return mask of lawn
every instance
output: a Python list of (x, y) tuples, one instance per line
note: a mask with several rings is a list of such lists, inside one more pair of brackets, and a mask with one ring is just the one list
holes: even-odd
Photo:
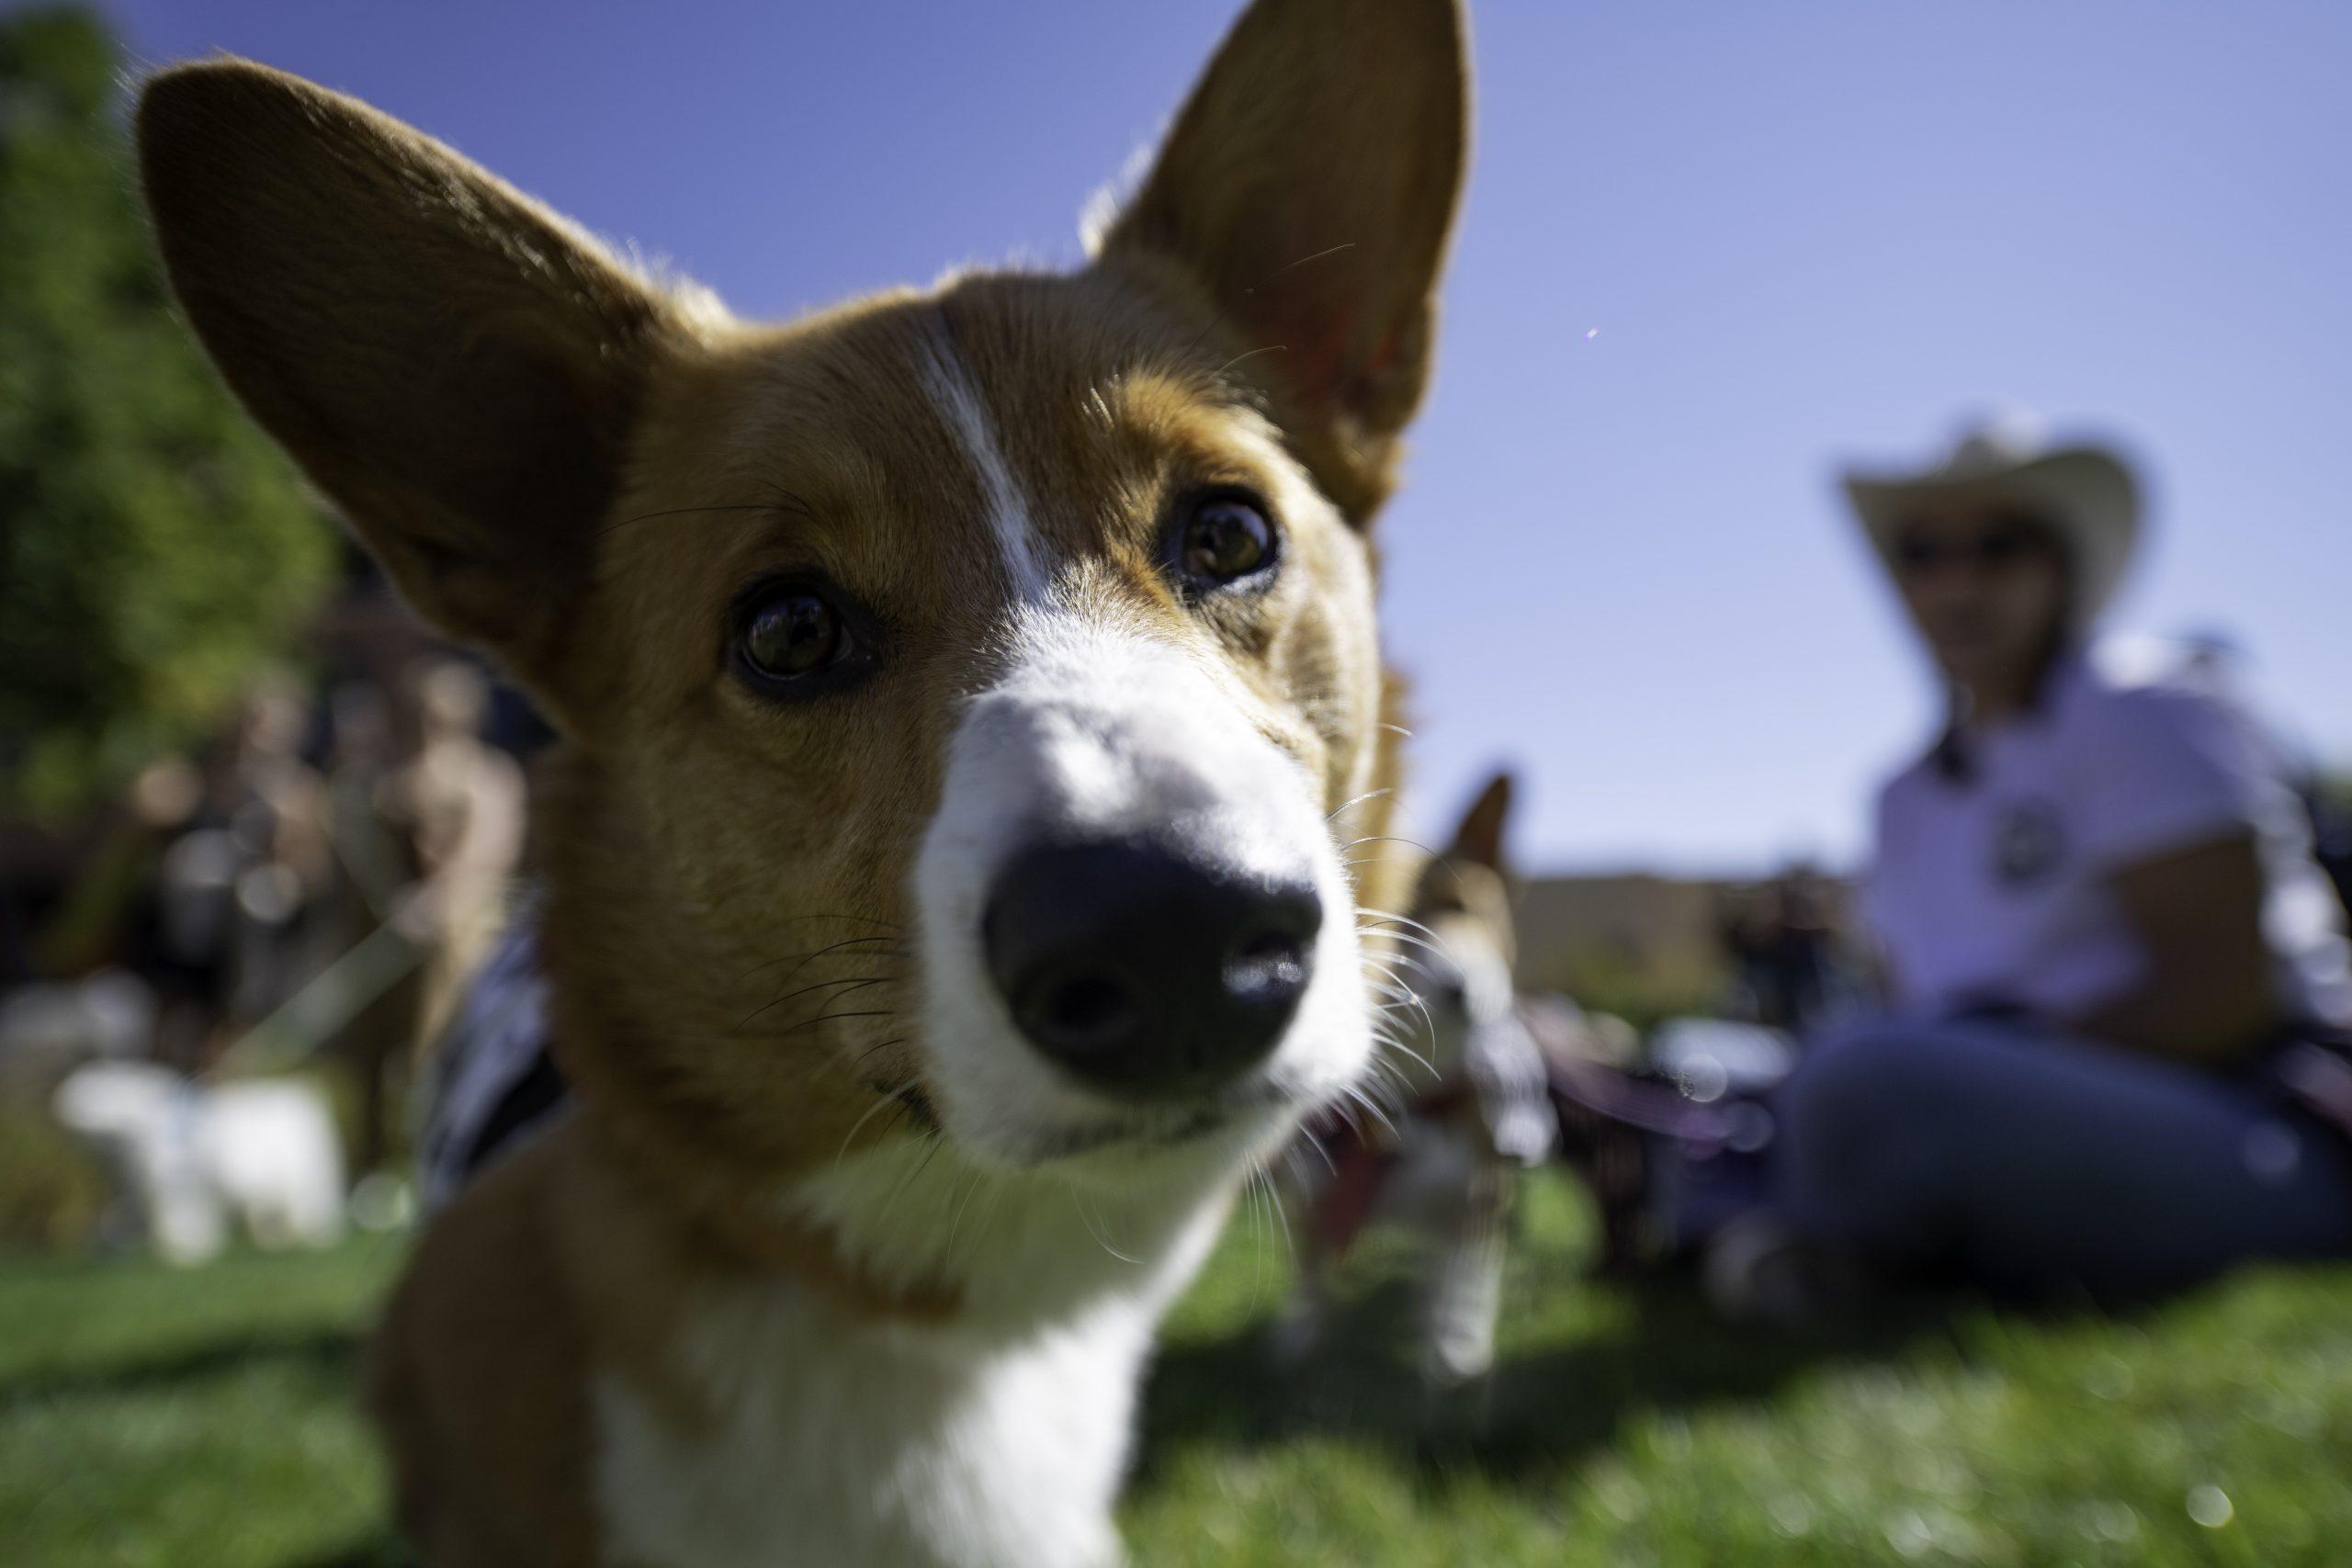
[[(2131, 1319), (1917, 1310), (1873, 1330), (1808, 1342), (1732, 1334), (1676, 1292), (1645, 1294), (1580, 1280), (1581, 1213), (1565, 1187), (1537, 1186), (1513, 1263), (1504, 1365), (1483, 1399), (1429, 1408), (1405, 1375), (1400, 1254), (1375, 1250), (1356, 1268), (1357, 1310), (1327, 1357), (1290, 1375), (1261, 1354), (1263, 1326), (1287, 1284), (1282, 1240), (1242, 1214), (1208, 1274), (1176, 1314), (1148, 1393), (1145, 1438), (1124, 1522), (1140, 1564), (1703, 1564), (1927, 1563), (2335, 1564), (2352, 1561), (2352, 1270), (2260, 1273)], [(377, 1469), (349, 1401), (357, 1337), (399, 1248), (377, 1240), (316, 1258), (239, 1258), (191, 1273), (142, 1265), (20, 1263), (0, 1266), (0, 1565), (370, 1568), (401, 1561), (380, 1522)]]

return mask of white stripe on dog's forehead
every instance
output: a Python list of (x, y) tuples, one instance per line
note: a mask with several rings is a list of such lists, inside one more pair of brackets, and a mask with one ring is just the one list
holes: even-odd
[(934, 322), (927, 338), (928, 355), (922, 368), (925, 389), (979, 476), (987, 504), (989, 525), (1018, 600), (1035, 603), (1045, 599), (1048, 580), (1028, 502), (1011, 470), (994, 423), (945, 324)]

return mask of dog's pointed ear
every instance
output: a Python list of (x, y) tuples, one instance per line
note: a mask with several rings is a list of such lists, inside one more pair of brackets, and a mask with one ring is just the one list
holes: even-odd
[(1104, 259), (1174, 263), (1230, 322), (1250, 354), (1243, 370), (1272, 391), (1283, 430), (1326, 491), (1352, 521), (1365, 521), (1391, 488), (1399, 434), (1419, 406), (1429, 378), (1439, 280), (1465, 164), (1467, 74), (1464, 24), (1457, 0), (1258, 0), (1238, 23), (1182, 110), (1139, 192), (1114, 219), (1101, 244)]
[(1468, 809), (1444, 858), (1450, 861), (1464, 861), (1483, 865), (1500, 874), (1507, 872), (1505, 836), (1516, 783), (1510, 770), (1498, 771), (1486, 784)]
[(672, 300), (631, 275), (571, 225), (440, 143), (357, 102), (249, 62), (223, 60), (166, 70), (147, 82), (136, 114), (140, 170), (157, 243), (181, 306), (231, 388), (361, 535), (413, 606), (452, 635), (492, 649), (544, 693), (556, 679), (571, 609), (589, 577), (594, 525), (610, 505), (644, 376), (681, 325)]

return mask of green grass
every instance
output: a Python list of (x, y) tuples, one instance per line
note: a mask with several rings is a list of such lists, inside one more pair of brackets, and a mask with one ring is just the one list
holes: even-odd
[[(1512, 1269), (1502, 1368), (1484, 1397), (1429, 1405), (1411, 1381), (1402, 1253), (1377, 1247), (1351, 1271), (1355, 1305), (1324, 1358), (1284, 1374), (1262, 1352), (1264, 1325), (1288, 1286), (1282, 1241), (1242, 1214), (1208, 1274), (1175, 1314), (1148, 1391), (1142, 1456), (1124, 1518), (1138, 1562), (1155, 1564), (2335, 1564), (2352, 1560), (2352, 1269), (2261, 1272), (2129, 1319), (1916, 1309), (1869, 1331), (1805, 1341), (1734, 1334), (1677, 1292), (1642, 1293), (1579, 1280), (1581, 1213), (1566, 1188), (1547, 1180), (1534, 1190)], [(372, 1241), (318, 1258), (239, 1258), (191, 1273), (144, 1265), (20, 1263), (0, 1267), (0, 1565), (371, 1568), (401, 1560), (379, 1520), (379, 1472), (349, 1401), (359, 1334), (398, 1248)]]

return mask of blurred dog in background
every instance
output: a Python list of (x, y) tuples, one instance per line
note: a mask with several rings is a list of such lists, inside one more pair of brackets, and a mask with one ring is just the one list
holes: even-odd
[(1507, 772), (1490, 779), (1466, 811), (1448, 848), (1424, 863), (1407, 919), (1395, 923), (1388, 956), (1374, 958), (1396, 1028), (1383, 1065), (1390, 1098), (1329, 1112), (1303, 1135), (1312, 1152), (1291, 1160), (1300, 1271), (1297, 1293), (1277, 1331), (1277, 1349), (1288, 1358), (1306, 1354), (1322, 1338), (1333, 1308), (1331, 1271), (1366, 1224), (1386, 1222), (1416, 1231), (1422, 1253), (1419, 1327), (1424, 1381), (1438, 1390), (1475, 1380), (1491, 1366), (1515, 1174), (1553, 1156), (1557, 1132), (1544, 1060), (1512, 978), (1516, 942), (1504, 840), (1514, 785)]

